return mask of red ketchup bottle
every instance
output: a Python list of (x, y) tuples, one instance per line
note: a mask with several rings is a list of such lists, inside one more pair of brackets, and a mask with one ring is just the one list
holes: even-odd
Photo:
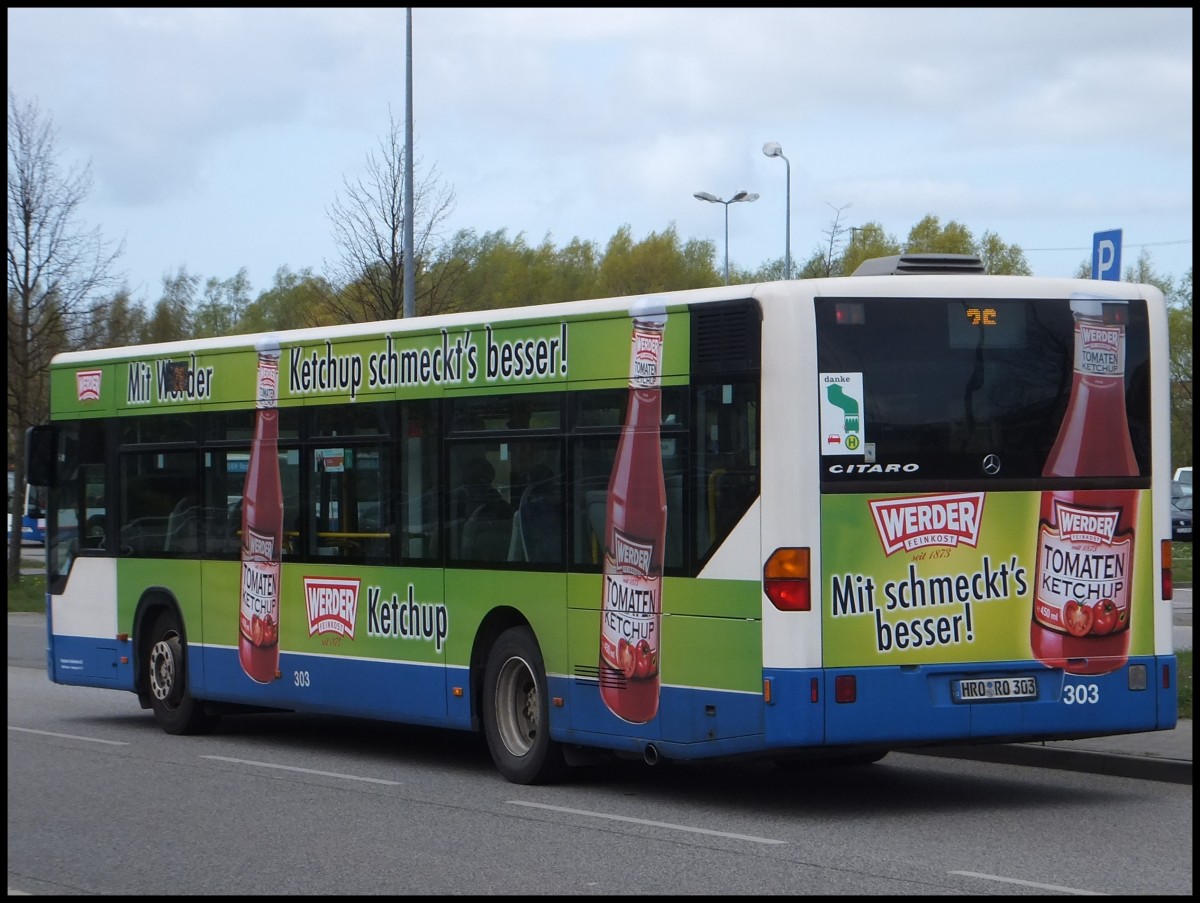
[(239, 658), (245, 673), (258, 683), (269, 683), (279, 676), (279, 625), (281, 561), (283, 533), (283, 499), (278, 453), (278, 420), (277, 395), (280, 349), (272, 339), (258, 346), (256, 424), (243, 491)]
[(608, 708), (621, 719), (633, 723), (646, 723), (655, 717), (659, 705), (660, 677), (661, 595), (666, 525), (666, 496), (660, 439), (662, 350), (667, 316), (661, 304), (647, 299), (634, 305), (628, 408), (609, 482), (604, 540), (599, 670), (600, 695)]
[[(1136, 489), (1044, 491), (1041, 500), (1031, 632), (1032, 653), (1044, 664), (1076, 674), (1103, 674), (1116, 670), (1127, 662), (1130, 634), (1135, 536), (1139, 495)], [(1128, 320), (1128, 303), (1120, 300), (1077, 294), (1070, 300), (1074, 318), (1074, 374), (1065, 417), (1042, 474), (1047, 477), (1135, 477), (1140, 474), (1132, 447), (1125, 405), (1125, 325)]]

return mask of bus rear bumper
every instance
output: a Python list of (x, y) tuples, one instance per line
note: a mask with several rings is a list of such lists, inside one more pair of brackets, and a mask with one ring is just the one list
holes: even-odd
[[(766, 730), (768, 746), (845, 745), (874, 744), (896, 747), (931, 743), (983, 741), (1002, 742), (1048, 738), (1058, 739), (1171, 729), (1177, 722), (1176, 657), (1172, 656), (1133, 657), (1114, 671), (1101, 675), (1076, 675), (1032, 661), (996, 663), (831, 669), (820, 671), (767, 670), (763, 673), (772, 686), (772, 702), (766, 708)], [(1008, 690), (1025, 677), (1036, 681), (1036, 695), (1027, 698), (977, 697), (978, 701), (962, 701), (962, 681), (990, 680), (989, 689), (1006, 680)], [(824, 732), (815, 737), (816, 723), (802, 711), (820, 698)]]

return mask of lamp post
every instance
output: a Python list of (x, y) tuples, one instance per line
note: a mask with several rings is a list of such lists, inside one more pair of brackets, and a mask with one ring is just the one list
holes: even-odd
[(405, 318), (412, 318), (415, 314), (415, 261), (413, 256), (414, 244), (414, 229), (413, 218), (414, 212), (413, 133), (412, 47), (412, 8), (406, 9), (406, 109), (404, 175), (404, 200), (405, 204), (403, 242), (403, 305)]
[(783, 154), (781, 145), (774, 141), (769, 141), (763, 145), (763, 154), (769, 157), (779, 157), (785, 162), (786, 172), (786, 207), (785, 230), (785, 278), (790, 280), (792, 275), (790, 251), (790, 163), (787, 157)]
[(700, 192), (694, 193), (694, 197), (701, 200), (724, 205), (725, 209), (725, 250), (724, 277), (725, 285), (729, 285), (729, 257), (728, 253), (729, 241), (729, 230), (728, 209), (730, 204), (737, 202), (752, 202), (758, 199), (760, 195), (743, 190), (738, 192), (727, 201), (717, 197), (709, 192)]

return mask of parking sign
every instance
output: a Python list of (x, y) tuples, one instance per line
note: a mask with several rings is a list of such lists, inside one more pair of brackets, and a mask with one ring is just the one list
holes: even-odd
[(1120, 281), (1121, 262), (1122, 230), (1118, 229), (1094, 233), (1094, 238), (1092, 258), (1092, 278), (1101, 280), (1114, 281)]

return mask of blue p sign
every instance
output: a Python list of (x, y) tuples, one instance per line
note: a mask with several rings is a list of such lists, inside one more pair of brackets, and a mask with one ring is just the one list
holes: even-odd
[(1118, 229), (1105, 232), (1094, 233), (1094, 240), (1092, 258), (1092, 278), (1101, 280), (1114, 281), (1120, 281), (1122, 230)]

